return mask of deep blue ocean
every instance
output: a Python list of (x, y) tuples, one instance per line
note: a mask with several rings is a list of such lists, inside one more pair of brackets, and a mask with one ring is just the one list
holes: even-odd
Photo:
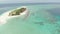
[(29, 11), (30, 12), (28, 17), (25, 19), (24, 18), (24, 17), (13, 18), (8, 20), (7, 23), (1, 26), (0, 27), (0, 34), (60, 34), (60, 4), (51, 4), (53, 3), (49, 4), (50, 3), (46, 4), (48, 3), (44, 4), (46, 3), (42, 4), (44, 3), (40, 4), (42, 3), (38, 4), (39, 3), (31, 4), (33, 3), (29, 4), (23, 4), (19, 3), (21, 4), (17, 3), (19, 4), (0, 4), (0, 15), (4, 13), (5, 12), (9, 11), (13, 9), (15, 9), (22, 6), (27, 6), (27, 7)]

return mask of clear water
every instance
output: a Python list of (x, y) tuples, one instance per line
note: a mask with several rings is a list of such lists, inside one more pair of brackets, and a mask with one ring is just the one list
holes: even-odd
[[(60, 14), (59, 16), (60, 12), (59, 14), (60, 9), (60, 5), (56, 4), (45, 4), (47, 5), (43, 4), (45, 5), (25, 5), (28, 7), (29, 11), (30, 12), (28, 17), (26, 19), (23, 15), (23, 17), (13, 18), (8, 20), (7, 23), (1, 26), (0, 27), (0, 34), (60, 34)], [(0, 14), (1, 14), (7, 11), (14, 9), (18, 7), (21, 7), (21, 5), (17, 6), (5, 7), (0, 8)], [(53, 10), (54, 9), (56, 10)]]

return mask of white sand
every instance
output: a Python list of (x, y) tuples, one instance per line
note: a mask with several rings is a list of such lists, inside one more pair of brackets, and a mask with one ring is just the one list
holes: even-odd
[[(14, 11), (12, 10), (10, 11), (8, 11), (4, 13), (0, 16), (0, 25), (7, 23), (7, 20), (12, 18), (17, 17), (24, 15), (29, 11), (27, 10), (25, 11), (19, 15), (15, 16), (8, 16), (11, 11)], [(17, 10), (21, 8), (22, 8), (22, 7), (18, 8), (17, 9)], [(24, 6), (23, 6), (23, 8), (27, 8)], [(14, 8), (14, 10), (15, 10), (15, 9)]]

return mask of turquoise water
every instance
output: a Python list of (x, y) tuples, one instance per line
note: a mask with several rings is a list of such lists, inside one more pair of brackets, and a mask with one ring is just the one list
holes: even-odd
[[(6, 24), (5, 24), (1, 26), (0, 27), (0, 34), (60, 34), (60, 15), (57, 14), (60, 12), (56, 11), (54, 11), (58, 13), (55, 13), (50, 11), (51, 9), (60, 8), (60, 5), (52, 4), (48, 4), (50, 5), (29, 5), (27, 6), (29, 10), (29, 12), (30, 12), (28, 17), (25, 18), (25, 16), (20, 17), (16, 18), (9, 19)], [(14, 9), (18, 7), (21, 7), (19, 6), (16, 6), (12, 7), (6, 7), (0, 8), (0, 10), (1, 12), (0, 11), (1, 14), (7, 11)]]

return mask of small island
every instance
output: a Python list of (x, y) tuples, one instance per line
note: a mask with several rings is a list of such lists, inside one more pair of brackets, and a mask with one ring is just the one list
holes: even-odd
[(20, 8), (22, 9), (15, 10), (9, 13), (9, 16), (13, 16), (20, 15), (20, 13), (22, 13), (27, 9), (25, 8)]

